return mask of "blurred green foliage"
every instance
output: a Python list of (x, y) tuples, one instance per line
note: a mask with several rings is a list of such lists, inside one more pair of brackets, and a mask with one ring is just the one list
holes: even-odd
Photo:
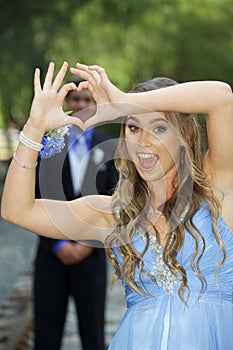
[(98, 64), (105, 67), (112, 81), (121, 88), (127, 90), (137, 83), (152, 77), (165, 75), (175, 79), (180, 82), (191, 80), (206, 79), (223, 80), (233, 85), (232, 69), (233, 65), (233, 33), (232, 29), (233, 7), (233, 0), (147, 0), (141, 1), (129, 0), (125, 1), (113, 0), (53, 0), (36, 2), (24, 0), (0, 0), (0, 45), (1, 49), (0, 62), (0, 114), (3, 118), (5, 126), (9, 121), (15, 121), (21, 127), (28, 115), (33, 91), (33, 70), (38, 66), (44, 72), (50, 60), (54, 61), (58, 68), (65, 59), (73, 66), (77, 61), (89, 64)]

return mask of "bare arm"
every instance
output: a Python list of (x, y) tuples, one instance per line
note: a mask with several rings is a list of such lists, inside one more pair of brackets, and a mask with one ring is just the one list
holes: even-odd
[(229, 85), (225, 83), (216, 81), (199, 81), (183, 83), (173, 86), (147, 92), (137, 93), (124, 93), (114, 86), (109, 80), (103, 68), (96, 66), (89, 67), (81, 64), (77, 64), (77, 68), (71, 68), (72, 73), (79, 75), (88, 81), (81, 84), (80, 89), (85, 88), (90, 88), (97, 103), (97, 114), (84, 124), (89, 125), (109, 119), (115, 119), (120, 116), (137, 114), (138, 115), (154, 111), (163, 112), (175, 112), (203, 114), (207, 114), (207, 132), (209, 149), (204, 160), (203, 168), (208, 177), (209, 183), (221, 203), (222, 209), (222, 216), (231, 228), (233, 228), (232, 208), (233, 196), (233, 98), (232, 90)]
[[(68, 238), (73, 240), (92, 239), (103, 241), (107, 235), (111, 233), (112, 229), (103, 229), (108, 227), (113, 228), (110, 198), (107, 196), (91, 196), (68, 202), (51, 200), (35, 199), (35, 169), (25, 169), (17, 165), (16, 162), (12, 161), (6, 179), (2, 199), (2, 217), (7, 220), (23, 228), (41, 235), (45, 235), (51, 238), (64, 239)], [(17, 157), (23, 162), (30, 164), (36, 161), (35, 152), (20, 144), (17, 151)], [(81, 234), (85, 231), (85, 237)], [(101, 209), (97, 210), (98, 206)]]
[[(52, 201), (39, 199), (35, 201), (35, 169), (26, 169), (19, 165), (16, 161), (12, 160), (5, 183), (2, 200), (2, 218), (35, 233), (43, 235), (45, 231), (47, 236), (52, 238), (63, 239), (68, 237), (71, 239), (93, 239), (104, 240), (106, 234), (111, 232), (112, 223), (111, 208), (110, 203), (105, 201), (102, 203), (98, 196), (69, 202)], [(82, 122), (76, 118), (69, 117), (63, 112), (62, 107), (63, 101), (67, 92), (72, 89), (77, 89), (73, 84), (66, 84), (58, 91), (67, 69), (67, 63), (64, 64), (53, 82), (53, 77), (54, 65), (51, 63), (48, 70), (43, 87), (41, 87), (40, 82), (39, 70), (37, 69), (35, 73), (35, 80), (34, 84), (35, 94), (30, 113), (30, 116), (23, 130), (26, 136), (36, 142), (41, 143), (43, 137), (45, 132), (72, 123), (82, 127)], [(20, 143), (16, 152), (16, 156), (19, 163), (31, 166), (36, 162), (38, 156), (37, 152), (26, 146)], [(89, 232), (84, 237), (76, 232)], [(101, 207), (99, 210), (94, 209), (96, 205)]]
[(233, 185), (233, 99), (233, 95), (230, 86), (226, 83), (215, 81), (199, 81), (184, 83), (170, 87), (139, 94), (130, 94), (125, 97), (125, 101), (130, 101), (130, 105), (138, 103), (140, 105), (147, 106), (150, 110), (165, 111), (175, 111), (187, 113), (207, 114), (207, 133), (209, 150), (206, 159), (212, 168), (217, 172), (223, 173), (227, 171), (231, 172), (232, 180)]
[(125, 93), (121, 91), (112, 84), (108, 78), (103, 68), (96, 66), (89, 67), (81, 64), (77, 64), (77, 68), (71, 68), (71, 72), (80, 76), (88, 81), (81, 84), (80, 89), (85, 88), (90, 88), (97, 103), (97, 114), (85, 123), (88, 126), (98, 122), (102, 122), (111, 115), (111, 119), (115, 119), (120, 116), (145, 113), (155, 111), (162, 112), (177, 111), (175, 112), (204, 114), (208, 115), (207, 120), (207, 124), (209, 151), (206, 160), (212, 168), (219, 172), (227, 171), (231, 173), (232, 179), (233, 165), (233, 95), (230, 86), (225, 83), (217, 81), (201, 81), (189, 82), (176, 85), (147, 92), (137, 93)]

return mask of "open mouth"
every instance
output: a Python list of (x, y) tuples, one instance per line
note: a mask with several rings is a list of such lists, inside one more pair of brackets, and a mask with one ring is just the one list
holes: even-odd
[(149, 171), (155, 166), (159, 159), (159, 156), (151, 153), (146, 153), (141, 152), (137, 153), (139, 161), (139, 164), (141, 168), (145, 171)]

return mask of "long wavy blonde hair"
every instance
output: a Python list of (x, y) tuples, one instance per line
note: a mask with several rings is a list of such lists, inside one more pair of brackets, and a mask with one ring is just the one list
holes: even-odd
[[(205, 251), (206, 245), (204, 236), (192, 221), (203, 200), (209, 207), (212, 218), (214, 236), (222, 251), (222, 259), (216, 272), (216, 277), (226, 258), (226, 252), (220, 236), (217, 223), (220, 215), (220, 205), (208, 183), (206, 176), (202, 169), (202, 156), (199, 131), (196, 116), (174, 112), (165, 112), (165, 117), (173, 126), (178, 134), (182, 143), (178, 173), (179, 184), (174, 189), (172, 197), (168, 199), (163, 208), (163, 214), (171, 227), (175, 227), (172, 241), (168, 240), (163, 251), (163, 259), (171, 272), (180, 282), (179, 297), (186, 304), (189, 294), (189, 290), (186, 272), (182, 265), (177, 261), (176, 257), (184, 242), (184, 228), (191, 235), (195, 243), (195, 249), (192, 255), (190, 263), (193, 271), (200, 281), (200, 296), (205, 291), (206, 283), (199, 266), (200, 261)], [(142, 287), (135, 283), (134, 277), (136, 267), (139, 271), (139, 277), (143, 273), (152, 279), (151, 275), (144, 270), (143, 257), (149, 246), (149, 236), (147, 232), (145, 249), (139, 254), (134, 248), (132, 243), (137, 227), (147, 220), (147, 216), (151, 195), (148, 183), (141, 178), (128, 154), (125, 139), (125, 116), (123, 120), (120, 137), (115, 159), (115, 164), (119, 172), (119, 182), (113, 197), (112, 205), (115, 216), (116, 226), (112, 234), (106, 238), (107, 254), (116, 269), (114, 279), (117, 280), (121, 276), (124, 282), (130, 286), (133, 290), (141, 294), (145, 292)], [(162, 77), (150, 80), (135, 87), (131, 92), (141, 92), (153, 90), (177, 84), (174, 80)], [(122, 258), (123, 264), (119, 266), (113, 247), (118, 251)], [(180, 218), (186, 205), (189, 204), (187, 212), (182, 223)], [(156, 236), (159, 242), (159, 233), (155, 225), (153, 225)], [(186, 298), (184, 295), (186, 288), (187, 292)]]

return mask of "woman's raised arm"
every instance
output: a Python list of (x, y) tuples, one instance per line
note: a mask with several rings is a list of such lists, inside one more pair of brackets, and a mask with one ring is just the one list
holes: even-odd
[[(32, 104), (29, 118), (24, 127), (21, 136), (21, 140), (9, 168), (4, 187), (1, 210), (4, 219), (33, 232), (44, 235), (44, 231), (50, 237), (61, 239), (66, 235), (73, 239), (102, 239), (103, 230), (97, 230), (95, 225), (106, 227), (105, 219), (98, 220), (101, 216), (97, 210), (86, 199), (79, 200), (68, 203), (64, 202), (44, 200), (35, 200), (35, 170), (38, 154), (43, 136), (49, 130), (53, 130), (62, 126), (70, 124), (75, 124), (82, 128), (83, 124), (78, 118), (73, 118), (64, 113), (62, 106), (64, 98), (69, 90), (76, 89), (76, 87), (73, 83), (64, 85), (61, 89), (61, 84), (66, 72), (68, 64), (65, 62), (53, 82), (54, 64), (50, 63), (45, 79), (43, 87), (40, 82), (40, 72), (37, 68), (35, 72), (34, 85), (35, 94)], [(90, 237), (84, 237), (76, 236), (77, 232), (82, 232), (84, 229), (89, 231)], [(76, 215), (77, 211), (81, 214)]]
[(224, 171), (229, 170), (233, 172), (233, 103), (233, 98), (232, 91), (229, 85), (223, 82), (215, 81), (198, 81), (183, 83), (151, 91), (138, 93), (125, 93), (116, 88), (109, 80), (105, 71), (102, 67), (96, 66), (88, 66), (78, 63), (75, 68), (71, 68), (71, 72), (78, 75), (88, 81), (81, 84), (80, 89), (87, 88), (92, 92), (97, 104), (97, 111), (96, 115), (89, 119), (85, 124), (87, 126), (110, 119), (115, 119), (120, 116), (138, 114), (154, 111), (163, 112), (174, 112), (204, 114), (208, 115), (207, 120), (208, 140), (209, 148), (208, 157), (208, 162), (214, 170)]

